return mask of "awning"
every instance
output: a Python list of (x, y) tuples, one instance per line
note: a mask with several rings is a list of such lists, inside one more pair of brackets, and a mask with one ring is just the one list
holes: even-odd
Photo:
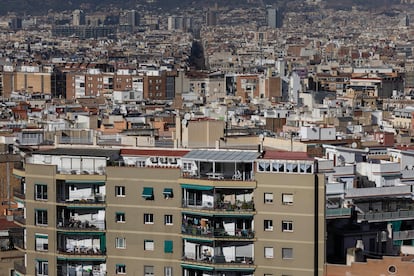
[(105, 185), (105, 181), (95, 180), (66, 180), (65, 183), (68, 184), (88, 184), (101, 185)]
[(215, 188), (212, 186), (205, 186), (189, 184), (181, 184), (181, 187), (185, 189), (190, 189), (204, 191), (212, 190)]
[(205, 266), (189, 264), (181, 264), (181, 267), (187, 269), (193, 269), (205, 271), (213, 271), (214, 269), (214, 268), (209, 266)]
[(163, 192), (164, 195), (172, 196), (173, 192), (173, 189), (171, 188), (165, 188)]
[(35, 238), (37, 238), (48, 239), (48, 235), (44, 234), (35, 234)]
[(144, 187), (142, 194), (142, 197), (146, 199), (154, 197), (153, 196), (153, 188), (151, 187)]
[(59, 234), (62, 234), (70, 236), (105, 236), (105, 232), (102, 232), (105, 230), (93, 232), (82, 232), (82, 228), (76, 228), (76, 231), (58, 231)]
[(57, 260), (60, 261), (72, 261), (89, 262), (105, 262), (105, 258), (95, 258), (97, 257), (92, 258), (88, 258), (88, 256), (83, 257), (85, 258), (77, 257), (72, 257), (74, 258), (68, 257), (57, 257)]
[(206, 239), (194, 237), (183, 237), (183, 239), (188, 241), (191, 242), (199, 242), (212, 243), (213, 241), (213, 239), (209, 240), (210, 239)]

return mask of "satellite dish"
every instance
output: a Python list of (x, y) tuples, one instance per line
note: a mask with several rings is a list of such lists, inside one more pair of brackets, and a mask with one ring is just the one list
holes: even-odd
[(189, 120), (191, 119), (191, 115), (188, 113), (187, 113), (184, 115), (184, 119), (188, 121)]
[(354, 141), (351, 145), (351, 147), (355, 149), (356, 147), (357, 149), (357, 143), (355, 142)]
[(182, 126), (187, 127), (188, 122), (187, 119), (184, 118), (181, 122), (182, 124)]

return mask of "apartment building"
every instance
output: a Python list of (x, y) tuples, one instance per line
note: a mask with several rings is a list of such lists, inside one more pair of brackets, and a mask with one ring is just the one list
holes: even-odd
[(25, 255), (25, 262), (15, 264), (16, 275), (182, 275), (186, 276), (211, 275), (242, 276), (253, 275), (323, 275), (324, 255), (324, 177), (317, 173), (316, 162), (303, 153), (268, 151), (230, 150), (124, 149), (57, 148), (49, 150), (34, 152), (25, 161), (24, 169), (15, 169), (13, 174), (21, 180), (21, 188), (14, 194), (22, 211), (14, 220), (24, 228), (16, 245)]

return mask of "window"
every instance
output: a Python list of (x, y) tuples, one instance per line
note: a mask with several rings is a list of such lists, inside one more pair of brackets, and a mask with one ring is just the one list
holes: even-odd
[(144, 216), (144, 224), (154, 224), (154, 218), (153, 214), (147, 213), (145, 213)]
[(154, 267), (152, 266), (144, 266), (144, 276), (150, 276), (154, 275)]
[(282, 231), (285, 232), (293, 232), (293, 222), (291, 221), (282, 221)]
[(173, 241), (171, 240), (165, 240), (164, 243), (164, 252), (167, 253), (173, 253)]
[(125, 197), (126, 193), (125, 186), (115, 186), (115, 196), (118, 197)]
[(144, 243), (144, 250), (149, 251), (153, 251), (154, 249), (154, 241), (152, 240), (145, 240)]
[(285, 205), (293, 205), (293, 194), (287, 193), (283, 193), (282, 196), (282, 204)]
[(273, 258), (274, 254), (273, 256), (273, 247), (266, 247), (265, 246), (264, 251), (265, 258)]
[(47, 185), (41, 184), (35, 184), (35, 200), (46, 200), (48, 199), (47, 192)]
[(172, 267), (167, 266), (165, 267), (164, 268), (164, 276), (173, 276), (172, 269)]
[(47, 251), (48, 249), (48, 235), (44, 234), (35, 234), (35, 241), (36, 251)]
[(48, 263), (47, 261), (39, 260), (37, 261), (36, 262), (36, 276), (44, 276), (49, 275), (48, 272)]
[(126, 265), (124, 264), (116, 264), (116, 274), (126, 274)]
[(273, 231), (273, 221), (271, 220), (264, 220), (264, 230), (267, 231)]
[(143, 188), (142, 197), (146, 200), (154, 200), (153, 188), (151, 187), (145, 187)]
[(40, 225), (47, 226), (48, 225), (47, 210), (35, 210), (35, 223), (36, 225)]
[(293, 257), (293, 249), (291, 248), (282, 248), (282, 258), (285, 259), (292, 259)]
[(273, 203), (273, 193), (264, 193), (264, 203), (271, 204), (269, 203)]
[(125, 221), (125, 213), (121, 212), (117, 212), (116, 215), (116, 222), (119, 223), (125, 223), (126, 219)]
[(167, 199), (172, 198), (173, 196), (173, 189), (169, 188), (165, 188), (163, 192), (164, 198)]
[(125, 249), (126, 247), (126, 239), (122, 237), (117, 237), (116, 240), (116, 248), (121, 249)]
[(165, 215), (164, 218), (164, 224), (167, 225), (173, 225), (173, 215)]

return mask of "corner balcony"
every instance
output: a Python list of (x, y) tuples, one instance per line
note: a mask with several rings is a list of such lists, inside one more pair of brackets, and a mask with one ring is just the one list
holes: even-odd
[(24, 191), (20, 188), (13, 188), (13, 194), (16, 200), (26, 201), (25, 200), (25, 195)]
[(327, 208), (326, 211), (326, 219), (346, 218), (350, 218), (352, 214), (352, 209), (350, 208)]
[(25, 226), (26, 224), (26, 217), (23, 209), (19, 210), (14, 211), (13, 216), (14, 221), (19, 225), (21, 226)]
[(17, 274), (22, 276), (26, 275), (26, 267), (24, 263), (24, 261), (18, 261), (14, 262), (14, 268), (15, 272), (19, 273)]

